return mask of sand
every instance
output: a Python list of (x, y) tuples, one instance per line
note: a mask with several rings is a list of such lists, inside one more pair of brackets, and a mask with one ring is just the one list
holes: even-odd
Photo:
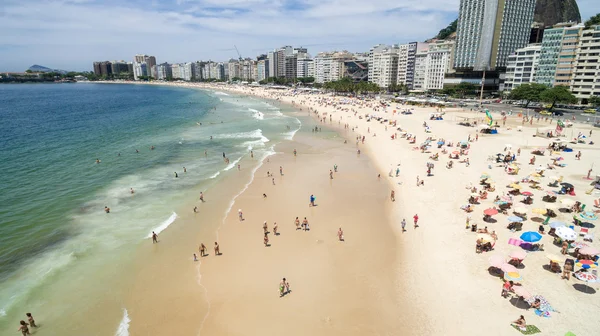
[[(488, 258), (493, 255), (505, 256), (520, 248), (506, 244), (509, 238), (518, 238), (523, 231), (537, 231), (538, 223), (532, 220), (531, 209), (543, 206), (542, 192), (526, 188), (534, 193), (534, 204), (527, 206), (529, 220), (525, 221), (522, 232), (509, 232), (504, 214), (495, 215), (496, 224), (482, 222), (483, 210), (492, 206), (494, 197), (505, 192), (512, 178), (487, 158), (511, 144), (513, 149), (521, 148), (519, 179), (533, 173), (535, 167), (527, 164), (533, 148), (547, 146), (549, 140), (533, 136), (538, 128), (554, 127), (555, 123), (538, 121), (523, 126), (517, 116), (510, 117), (498, 135), (479, 135), (478, 141), (472, 141), (468, 156), (470, 167), (455, 160), (453, 169), (446, 169), (447, 155), (436, 161), (432, 176), (426, 177), (426, 164), (436, 148), (427, 153), (416, 150), (404, 139), (390, 140), (396, 128), (363, 117), (375, 113), (398, 122), (398, 126), (417, 135), (417, 146), (427, 137), (422, 125), (426, 120), (436, 137), (459, 142), (475, 137), (477, 129), (456, 125), (461, 116), (483, 119), (482, 113), (447, 108), (444, 121), (428, 121), (432, 108), (415, 107), (412, 115), (392, 115), (395, 104), (385, 113), (347, 98), (334, 98), (324, 95), (299, 95), (288, 91), (276, 92), (237, 86), (182, 85), (191, 87), (209, 87), (293, 102), (305, 112), (311, 107), (327, 118), (322, 127), (336, 127), (349, 144), (329, 147), (313, 138), (296, 140), (307, 146), (295, 160), (289, 148), (277, 148), (278, 154), (257, 171), (256, 179), (236, 200), (231, 213), (216, 228), (216, 233), (205, 232), (194, 240), (210, 241), (218, 233), (224, 255), (204, 258), (200, 265), (181, 261), (167, 269), (161, 261), (154, 271), (162, 273), (167, 290), (174, 294), (155, 294), (164, 298), (155, 306), (175, 309), (146, 310), (132, 318), (132, 334), (162, 334), (163, 329), (208, 335), (287, 334), (459, 335), (464, 334), (506, 335), (516, 333), (509, 323), (521, 315), (548, 335), (563, 335), (569, 331), (579, 335), (595, 335), (595, 318), (600, 309), (597, 283), (584, 288), (578, 279), (562, 280), (560, 276), (544, 269), (548, 253), (560, 255), (560, 247), (552, 245), (552, 237), (543, 236), (544, 251), (528, 253), (524, 263), (522, 285), (533, 294), (543, 295), (557, 311), (548, 318), (538, 317), (515, 299), (505, 299), (500, 296), (502, 281), (488, 272)], [(598, 158), (598, 145), (573, 144), (574, 153), (562, 153), (568, 166), (547, 172), (542, 179), (543, 190), (557, 190), (546, 186), (551, 175), (560, 176), (576, 187), (577, 197), (559, 196), (579, 200), (591, 210), (598, 193), (585, 194), (591, 181), (583, 179)], [(479, 176), (488, 171), (496, 182), (496, 190), (469, 215), (480, 228), (487, 226), (499, 235), (493, 252), (475, 254), (476, 235), (465, 229), (466, 213), (459, 208), (468, 202), (470, 184), (478, 186)], [(262, 224), (263, 220), (279, 222), (281, 236), (270, 236), (272, 247), (262, 245)], [(311, 232), (295, 232), (292, 222), (295, 216), (308, 217), (312, 228)], [(284, 275), (291, 282), (292, 294), (282, 298), (277, 295), (277, 284)], [(181, 303), (198, 299), (199, 308), (181, 317)], [(579, 132), (589, 133), (590, 125), (576, 124), (564, 132), (568, 137)], [(345, 229), (346, 242), (337, 242), (335, 234), (339, 225)], [(316, 193), (318, 208), (307, 208), (309, 193)], [(327, 174), (335, 162), (341, 167), (332, 182)], [(365, 136), (365, 143), (357, 146), (363, 153), (357, 157), (355, 140), (358, 135)], [(248, 220), (240, 223), (234, 211), (241, 207)], [(267, 170), (275, 171), (277, 186), (265, 177)], [(388, 177), (388, 172), (400, 164), (400, 177)], [(337, 101), (338, 107), (317, 103), (324, 98)], [(557, 219), (570, 223), (570, 214), (559, 213)], [(413, 214), (419, 214), (419, 228), (412, 228)], [(400, 222), (404, 217), (408, 223), (406, 232), (400, 232)], [(536, 164), (550, 163), (548, 156), (537, 157)], [(279, 164), (284, 166), (286, 176), (277, 177)], [(194, 285), (191, 276), (199, 271), (202, 277)], [(312, 148), (323, 148), (323, 154), (309, 154)], [(417, 175), (426, 182), (424, 186), (416, 187)], [(389, 200), (390, 190), (396, 191), (396, 203)], [(262, 193), (270, 189), (267, 200), (262, 200)], [(574, 158), (578, 150), (582, 153), (581, 161)], [(178, 281), (188, 275), (187, 284)], [(142, 328), (138, 320), (146, 321)]]

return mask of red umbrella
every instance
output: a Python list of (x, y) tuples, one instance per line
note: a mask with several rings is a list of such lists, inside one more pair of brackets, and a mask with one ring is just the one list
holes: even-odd
[(484, 215), (491, 216), (498, 214), (498, 210), (494, 208), (489, 208), (483, 211)]
[(526, 192), (522, 192), (521, 195), (528, 196), (533, 196), (533, 193), (532, 193), (528, 191), (524, 191)]

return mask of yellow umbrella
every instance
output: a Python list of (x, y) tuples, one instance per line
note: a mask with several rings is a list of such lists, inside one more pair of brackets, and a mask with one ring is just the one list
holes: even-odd
[(535, 174), (530, 175), (536, 178), (538, 178), (542, 176), (542, 175), (538, 173), (533, 173)]
[(541, 182), (539, 178), (535, 177), (528, 180), (531, 182), (538, 183), (540, 183)]
[(537, 209), (533, 209), (532, 212), (533, 213), (537, 214), (544, 215), (547, 213), (547, 210), (542, 208), (535, 208)]
[(561, 258), (555, 255), (551, 254), (547, 254), (546, 257), (552, 262), (559, 263), (561, 262), (563, 258)]
[(513, 183), (514, 184), (510, 184), (509, 187), (519, 190), (522, 188), (519, 184)]

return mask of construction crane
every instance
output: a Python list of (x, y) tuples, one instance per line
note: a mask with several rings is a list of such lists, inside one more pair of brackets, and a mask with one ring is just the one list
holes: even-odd
[(239, 57), (239, 60), (242, 61), (243, 59), (237, 47), (234, 45), (234, 47)]

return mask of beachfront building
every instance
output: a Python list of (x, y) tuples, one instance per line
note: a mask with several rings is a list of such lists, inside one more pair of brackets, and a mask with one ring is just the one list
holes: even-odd
[(156, 67), (157, 75), (156, 79), (161, 80), (173, 79), (171, 68), (171, 64), (164, 62), (166, 63), (158, 64)]
[[(426, 91), (427, 62), (429, 43), (415, 43), (414, 46), (409, 45), (409, 51), (407, 61), (406, 85), (410, 90), (419, 91)], [(414, 48), (414, 56), (411, 56), (411, 49)], [(400, 65), (400, 58), (399, 63)]]
[(508, 56), (517, 49), (525, 47), (529, 41), (535, 8), (536, 0), (521, 0), (517, 1), (497, 0), (460, 0), (454, 67), (461, 69), (485, 70), (501, 68), (506, 66)]
[(536, 70), (539, 64), (540, 56), (542, 47), (541, 44), (531, 44), (524, 48), (518, 49), (508, 57), (504, 84), (500, 86), (500, 91), (509, 91), (521, 85), (535, 82)]
[(285, 58), (285, 78), (289, 81), (294, 81), (297, 77), (297, 61), (298, 59), (296, 54), (292, 54), (290, 55), (286, 55)]
[(314, 77), (316, 83), (324, 83), (333, 81), (337, 81), (343, 78), (344, 72), (344, 61), (352, 59), (353, 55), (346, 51), (335, 51), (333, 52), (320, 52), (314, 59)]
[(138, 80), (141, 78), (139, 77), (148, 76), (147, 65), (145, 62), (134, 62), (133, 67), (134, 80)]
[[(581, 103), (586, 104), (591, 96), (595, 96), (600, 97), (600, 24), (586, 29), (581, 29), (578, 35), (578, 42), (575, 59), (573, 78), (570, 85), (570, 90)], [(559, 70), (557, 68), (557, 75)]]
[[(308, 57), (309, 56), (305, 54), (297, 59), (297, 77), (299, 78), (310, 77), (309, 74), (309, 70), (310, 64), (314, 62), (313, 60)], [(313, 68), (314, 70), (314, 65)]]
[(225, 79), (226, 78), (225, 71), (226, 66), (222, 63), (218, 63), (210, 61), (209, 62), (205, 64), (204, 73), (207, 77), (204, 79), (211, 79), (220, 81)]
[(234, 59), (232, 59), (226, 64), (228, 69), (228, 80), (232, 80), (241, 78), (241, 65), (239, 61)]
[[(398, 45), (389, 46), (380, 44), (370, 49), (369, 53), (368, 72), (368, 81), (378, 85), (382, 88), (386, 88), (392, 84), (397, 83), (398, 77), (398, 66), (399, 52), (400, 50)], [(407, 48), (405, 52), (409, 52)], [(405, 71), (400, 73), (407, 73)]]
[(406, 85), (407, 80), (408, 58), (409, 49), (408, 51), (409, 44), (403, 44), (398, 46), (397, 54), (398, 53), (397, 67), (396, 82), (397, 84)]
[(342, 77), (351, 79), (354, 82), (368, 81), (368, 60), (365, 59), (361, 60), (353, 59), (351, 60), (347, 60), (343, 62), (343, 73)]
[(195, 76), (194, 71), (195, 70), (194, 63), (190, 62), (187, 63), (183, 64), (182, 65), (180, 72), (181, 70), (182, 79), (186, 81), (191, 81), (194, 77)]
[(425, 83), (425, 90), (439, 90), (443, 89), (445, 74), (451, 70), (452, 66), (452, 60), (454, 41), (450, 40), (438, 40), (429, 44), (427, 53)]
[(554, 86), (555, 82), (556, 70), (558, 63), (558, 56), (560, 52), (564, 33), (565, 26), (562, 24), (561, 24), (545, 29), (541, 44), (541, 48), (539, 64), (536, 70), (536, 82), (542, 84), (549, 86), (549, 87)]
[(203, 79), (205, 78), (204, 73), (204, 68), (205, 62), (199, 61), (195, 62), (194, 61), (193, 67), (194, 65), (194, 77), (193, 79), (198, 81)]
[(111, 73), (115, 75), (123, 73), (127, 73), (129, 70), (128, 63), (123, 60), (115, 60), (110, 62), (110, 69)]
[(94, 70), (94, 74), (98, 76), (108, 76), (112, 74), (112, 69), (111, 62), (107, 61), (102, 61), (100, 62), (94, 62), (93, 65)]
[(269, 60), (267, 59), (262, 59), (264, 60), (259, 60), (257, 63), (257, 75), (256, 79), (257, 81), (261, 81), (267, 79), (269, 76)]
[(183, 65), (176, 63), (175, 63), (171, 65), (171, 70), (172, 78), (175, 79), (183, 79), (183, 75), (182, 70)]

